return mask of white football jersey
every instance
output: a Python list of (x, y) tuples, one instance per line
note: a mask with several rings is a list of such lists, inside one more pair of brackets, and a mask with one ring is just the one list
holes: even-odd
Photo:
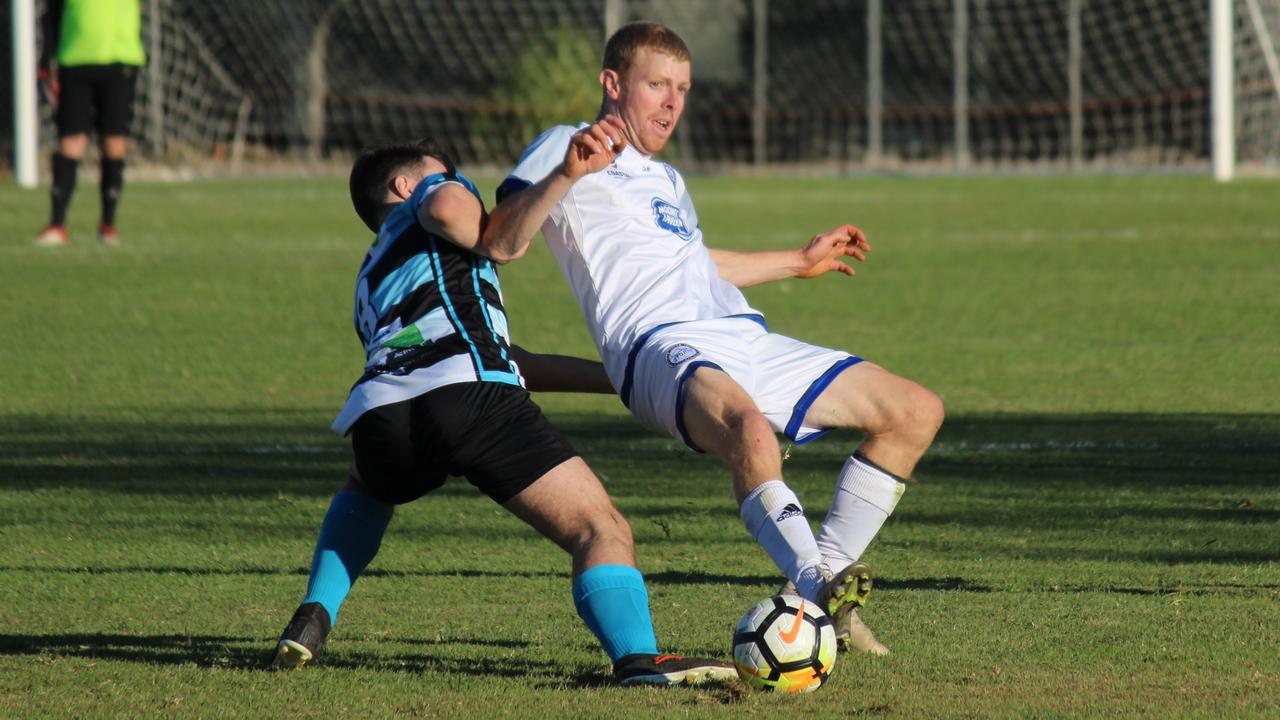
[[(628, 145), (610, 167), (581, 178), (551, 212), (541, 228), (552, 252), (577, 299), (614, 388), (621, 388), (628, 355), (637, 339), (654, 327), (679, 322), (742, 315), (759, 316), (736, 286), (722, 279), (703, 241), (694, 206), (681, 175), (668, 164), (646, 157)], [(542, 134), (530, 145), (499, 190), (499, 200), (543, 179), (564, 160), (571, 136), (582, 126), (557, 126)]]

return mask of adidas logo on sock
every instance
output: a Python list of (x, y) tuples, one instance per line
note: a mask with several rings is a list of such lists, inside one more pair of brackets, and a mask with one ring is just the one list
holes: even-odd
[(788, 503), (776, 518), (774, 522), (781, 522), (789, 518), (797, 516), (803, 516), (804, 512), (800, 506), (794, 503)]

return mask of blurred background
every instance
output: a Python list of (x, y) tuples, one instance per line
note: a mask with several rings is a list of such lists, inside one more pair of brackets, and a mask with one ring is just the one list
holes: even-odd
[[(142, 0), (144, 42), (151, 60), (138, 79), (131, 161), (190, 175), (339, 170), (360, 147), (432, 133), (446, 140), (468, 166), (509, 167), (534, 135), (551, 124), (592, 119), (599, 102), (597, 75), (604, 40), (615, 27), (635, 19), (656, 19), (679, 31), (693, 50), (694, 95), (668, 158), (692, 171), (749, 165), (788, 166), (817, 173), (914, 170), (929, 172), (1007, 170), (1094, 171), (1207, 170), (1211, 159), (1210, 0), (220, 0)], [(1280, 0), (1233, 0), (1231, 37), (1234, 149), (1241, 171), (1267, 171), (1280, 166)], [(0, 17), (0, 97), (13, 97), (12, 13)], [(0, 172), (13, 171), (13, 112), (0, 115)], [(40, 104), (40, 172), (53, 139), (51, 108)]]

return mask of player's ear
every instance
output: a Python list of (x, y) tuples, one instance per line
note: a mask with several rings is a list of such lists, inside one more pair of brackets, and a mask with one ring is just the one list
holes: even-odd
[(412, 195), (413, 191), (416, 186), (416, 182), (407, 176), (399, 175), (392, 179), (389, 188), (391, 193), (402, 200), (408, 199)]
[(620, 96), (620, 91), (621, 79), (619, 73), (611, 69), (604, 69), (599, 76), (599, 80), (602, 87), (607, 98), (613, 101), (617, 101)]

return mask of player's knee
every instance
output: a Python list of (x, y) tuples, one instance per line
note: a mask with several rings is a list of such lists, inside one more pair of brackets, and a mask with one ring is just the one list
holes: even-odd
[(940, 398), (928, 389), (913, 383), (910, 388), (896, 405), (892, 422), (895, 433), (903, 437), (922, 452), (931, 444), (944, 419), (944, 409)]
[(740, 448), (751, 448), (770, 443), (776, 442), (775, 432), (768, 420), (763, 414), (754, 410), (736, 414), (730, 418), (728, 423), (730, 432)]
[(633, 537), (631, 528), (624, 516), (610, 505), (607, 509), (602, 509), (589, 515), (581, 524), (574, 543), (584, 549), (597, 545), (605, 544), (615, 547), (633, 548)]

